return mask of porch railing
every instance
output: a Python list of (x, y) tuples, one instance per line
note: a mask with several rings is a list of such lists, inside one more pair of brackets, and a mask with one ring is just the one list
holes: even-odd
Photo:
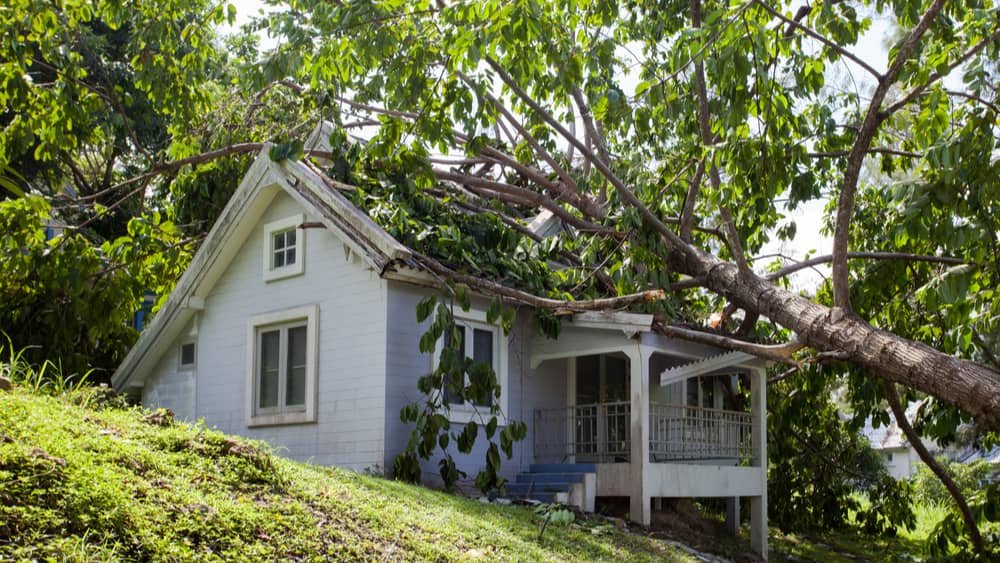
[(607, 403), (578, 405), (564, 408), (536, 410), (534, 414), (534, 450), (536, 461), (542, 462), (559, 463), (572, 460), (576, 462), (605, 463), (628, 462), (630, 453), (631, 407), (627, 401)]
[[(651, 403), (649, 424), (650, 448), (650, 462), (692, 461), (736, 462), (753, 458), (751, 415), (745, 412), (658, 403)], [(589, 404), (553, 409), (539, 409), (534, 412), (534, 454), (537, 462), (559, 463), (568, 461), (598, 463), (630, 462), (631, 406), (629, 402)]]
[(650, 457), (652, 462), (711, 460), (721, 460), (735, 461), (749, 459), (753, 456), (751, 418), (749, 413), (691, 406), (650, 403)]

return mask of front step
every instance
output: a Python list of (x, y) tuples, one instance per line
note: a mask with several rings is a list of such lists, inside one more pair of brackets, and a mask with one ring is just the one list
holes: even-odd
[(531, 472), (529, 473), (521, 473), (516, 476), (516, 483), (578, 483), (583, 482), (585, 473), (539, 473)]
[(592, 463), (564, 463), (560, 464), (531, 464), (529, 467), (529, 473), (596, 473), (597, 469), (596, 464)]
[(596, 493), (596, 464), (531, 464), (528, 472), (518, 474), (514, 482), (506, 485), (507, 496), (514, 498), (528, 498), (542, 502), (559, 502), (572, 505), (584, 511), (590, 512), (594, 511), (594, 497)]

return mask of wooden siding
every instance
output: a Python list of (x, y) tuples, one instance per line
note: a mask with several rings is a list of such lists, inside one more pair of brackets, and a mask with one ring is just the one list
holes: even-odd
[[(149, 408), (167, 407), (174, 412), (176, 418), (180, 420), (195, 421), (195, 386), (197, 367), (190, 369), (179, 370), (179, 347), (183, 342), (191, 342), (197, 320), (195, 318), (166, 351), (156, 365), (154, 371), (148, 379), (142, 393), (142, 403)], [(201, 351), (196, 345), (196, 360)]]
[[(195, 387), (195, 416), (222, 431), (268, 441), (278, 452), (291, 458), (360, 470), (377, 466), (384, 461), (386, 317), (386, 283), (354, 255), (347, 257), (342, 242), (324, 228), (308, 228), (304, 275), (265, 283), (262, 274), (264, 224), (304, 211), (301, 206), (284, 193), (278, 194), (209, 294), (199, 320), (197, 379)], [(245, 385), (247, 324), (250, 316), (312, 304), (319, 305), (317, 419), (315, 423), (248, 428), (244, 414), (248, 393)], [(173, 360), (169, 352), (160, 359), (158, 367)], [(307, 213), (306, 221), (318, 220)]]

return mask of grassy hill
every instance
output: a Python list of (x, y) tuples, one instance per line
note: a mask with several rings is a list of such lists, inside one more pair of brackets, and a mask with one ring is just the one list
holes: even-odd
[(537, 540), (541, 518), (526, 507), (492, 505), (369, 476), (289, 461), (271, 453), (265, 444), (234, 438), (198, 425), (178, 424), (165, 415), (117, 405), (119, 400), (96, 388), (53, 397), (16, 388), (10, 392), (0, 391), (0, 559), (109, 560), (407, 560), (647, 560), (688, 561), (689, 556), (655, 540), (618, 531), (600, 521), (585, 521), (562, 527), (551, 527)]

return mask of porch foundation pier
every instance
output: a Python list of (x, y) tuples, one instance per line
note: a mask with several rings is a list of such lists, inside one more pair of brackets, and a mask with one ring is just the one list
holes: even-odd
[(646, 427), (649, 423), (649, 379), (648, 370), (637, 350), (628, 350), (627, 354), (630, 362), (631, 414), (630, 451), (630, 472), (632, 477), (629, 512), (632, 521), (648, 526), (651, 522), (651, 501), (645, 481), (644, 469), (649, 463), (649, 433)]
[(729, 533), (735, 536), (739, 535), (740, 523), (740, 497), (726, 497), (726, 526)]
[(768, 556), (767, 484), (766, 402), (766, 372), (763, 368), (753, 369), (751, 376), (751, 414), (752, 440), (754, 451), (752, 466), (760, 468), (761, 496), (751, 497), (751, 528), (750, 532), (751, 548), (766, 561)]

